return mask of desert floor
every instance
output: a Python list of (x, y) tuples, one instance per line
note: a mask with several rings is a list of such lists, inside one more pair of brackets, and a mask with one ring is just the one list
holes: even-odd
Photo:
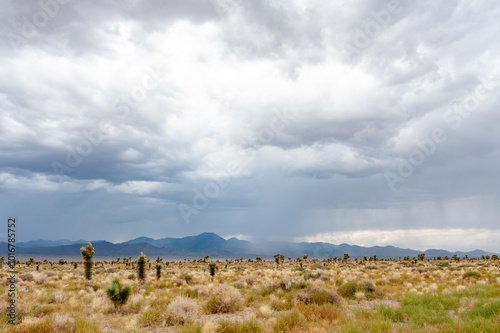
[[(426, 260), (418, 262), (393, 260), (332, 262), (326, 260), (288, 261), (279, 264), (269, 261), (218, 261), (215, 276), (211, 278), (208, 262), (184, 260), (162, 264), (161, 277), (157, 280), (154, 260), (146, 264), (146, 281), (137, 280), (137, 264), (97, 262), (93, 266), (91, 282), (86, 285), (82, 261), (75, 268), (73, 263), (44, 263), (27, 265), (23, 263), (16, 265), (16, 326), (10, 325), (8, 316), (9, 268), (4, 262), (1, 269), (0, 304), (1, 332), (434, 332), (500, 332), (500, 260)], [(116, 276), (123, 285), (131, 285), (131, 295), (126, 303), (115, 308), (105, 292)]]

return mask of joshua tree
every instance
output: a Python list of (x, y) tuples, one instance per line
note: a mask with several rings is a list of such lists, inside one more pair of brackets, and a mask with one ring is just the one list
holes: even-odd
[(349, 258), (350, 257), (348, 253), (345, 253), (343, 259), (344, 262), (346, 262)]
[(209, 263), (210, 273), (212, 281), (213, 280), (217, 266), (215, 262), (210, 262), (212, 263)]
[(279, 254), (276, 254), (273, 256), (275, 259), (276, 264), (278, 265), (280, 261), (281, 254), (277, 253)]
[(147, 256), (141, 252), (140, 253), (140, 254), (137, 261), (138, 267), (138, 277), (144, 284), (145, 276), (145, 265)]
[(78, 265), (77, 261), (73, 261), (73, 265), (74, 269), (76, 269)]
[(256, 257), (256, 261), (258, 262), (262, 262), (262, 258), (260, 257)]
[(94, 249), (91, 243), (89, 242), (86, 247), (83, 247), (80, 249), (82, 258), (85, 260), (85, 265), (84, 263), (85, 269), (85, 277), (87, 281), (86, 286), (87, 286), (92, 277), (92, 258), (94, 254)]
[(158, 280), (161, 278), (161, 273), (162, 265), (159, 263), (157, 263), (156, 266), (156, 276)]
[(110, 300), (114, 303), (115, 311), (124, 304), (125, 304), (129, 297), (131, 293), (131, 289), (130, 285), (125, 285), (127, 286), (122, 287), (119, 281), (119, 278), (115, 278), (112, 283), (111, 287), (105, 289), (105, 292)]
[(421, 253), (417, 255), (418, 260), (423, 261), (424, 261), (425, 255), (425, 253)]
[(203, 261), (203, 262), (207, 262), (206, 261), (209, 257), (209, 255), (205, 255)]
[(306, 254), (304, 255), (303, 256), (304, 261), (307, 261), (308, 255)]

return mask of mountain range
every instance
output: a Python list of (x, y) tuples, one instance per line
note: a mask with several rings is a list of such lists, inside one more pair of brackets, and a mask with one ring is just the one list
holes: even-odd
[[(97, 257), (136, 257), (141, 251), (151, 257), (159, 256), (171, 259), (194, 258), (199, 259), (208, 254), (211, 258), (254, 258), (258, 256), (269, 258), (278, 253), (291, 258), (301, 257), (306, 254), (311, 258), (334, 257), (343, 257), (344, 253), (348, 253), (351, 258), (361, 258), (365, 256), (369, 257), (375, 255), (379, 258), (417, 257), (422, 251), (400, 248), (392, 246), (384, 246), (364, 247), (355, 245), (343, 244), (338, 245), (319, 242), (314, 243), (276, 242), (269, 242), (255, 243), (235, 238), (225, 239), (214, 233), (203, 233), (198, 235), (179, 238), (168, 238), (156, 239), (145, 237), (141, 237), (120, 243), (113, 243), (102, 240), (92, 241)], [(80, 256), (80, 248), (89, 242), (85, 240), (72, 241), (68, 240), (51, 241), (47, 240), (36, 240), (32, 241), (16, 243), (16, 253), (22, 255), (69, 256), (73, 257)], [(495, 253), (478, 250), (466, 252), (454, 252), (438, 249), (425, 250), (426, 258), (441, 257), (451, 257), (455, 254), (463, 258), (466, 254), (470, 258), (478, 258)], [(0, 241), (0, 248), (7, 249), (7, 244)]]

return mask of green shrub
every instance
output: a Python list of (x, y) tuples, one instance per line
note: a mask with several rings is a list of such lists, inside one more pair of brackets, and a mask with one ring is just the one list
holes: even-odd
[(183, 294), (187, 297), (192, 298), (196, 298), (200, 295), (199, 294), (197, 290), (194, 290), (190, 288), (189, 288), (185, 290)]
[(311, 292), (310, 296), (311, 300), (312, 303), (320, 305), (328, 303), (328, 296), (327, 292), (323, 290), (324, 291), (319, 291)]
[(122, 287), (119, 281), (119, 278), (115, 278), (112, 283), (111, 287), (105, 289), (105, 292), (109, 299), (113, 302), (115, 309), (115, 310), (125, 304), (131, 294), (131, 289), (130, 285), (125, 285), (127, 286)]
[(338, 289), (338, 292), (342, 297), (347, 298), (354, 298), (355, 294), (357, 290), (357, 283), (355, 282), (348, 282), (344, 284)]
[(476, 278), (476, 279), (481, 277), (481, 274), (475, 271), (469, 271), (465, 273), (462, 276), (463, 279), (472, 278)]
[(262, 332), (263, 330), (259, 323), (254, 319), (244, 321), (240, 321), (222, 320), (218, 322), (218, 326), (217, 333), (255, 333)]
[(274, 329), (275, 332), (290, 332), (295, 328), (305, 323), (306, 319), (304, 315), (296, 309), (292, 309), (294, 310), (285, 311), (278, 313), (276, 317), (276, 323)]
[(357, 290), (366, 293), (372, 293), (376, 291), (375, 287), (372, 282), (368, 281), (363, 281), (357, 285)]
[(205, 305), (204, 308), (205, 311), (210, 314), (215, 314), (219, 312), (219, 302), (217, 296), (213, 295), (212, 295)]
[(156, 309), (150, 309), (145, 313), (138, 318), (137, 322), (139, 326), (144, 327), (148, 327), (159, 326), (166, 318), (164, 314), (164, 310)]
[(193, 277), (190, 275), (186, 273), (182, 273), (179, 277), (180, 279), (185, 280), (185, 281), (187, 284), (191, 284), (193, 281)]

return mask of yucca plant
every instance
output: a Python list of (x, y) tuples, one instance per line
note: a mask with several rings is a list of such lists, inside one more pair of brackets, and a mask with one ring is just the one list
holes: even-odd
[(156, 266), (156, 276), (158, 280), (161, 278), (161, 273), (162, 265), (159, 263), (157, 263)]
[(212, 280), (213, 280), (217, 266), (215, 262), (210, 262), (209, 265), (210, 273)]
[(138, 269), (138, 277), (144, 284), (145, 276), (145, 268), (146, 260), (147, 256), (141, 252), (140, 253), (140, 254), (137, 261)]
[(92, 260), (95, 250), (92, 245), (90, 241), (86, 246), (80, 249), (82, 258), (85, 260), (85, 265), (84, 263), (85, 269), (85, 280), (90, 281), (92, 277), (92, 264), (93, 266)]
[(114, 305), (115, 311), (125, 304), (131, 294), (131, 289), (130, 285), (125, 285), (123, 288), (119, 281), (119, 278), (114, 278), (114, 279), (110, 288), (106, 288), (105, 291), (106, 294), (110, 300)]

